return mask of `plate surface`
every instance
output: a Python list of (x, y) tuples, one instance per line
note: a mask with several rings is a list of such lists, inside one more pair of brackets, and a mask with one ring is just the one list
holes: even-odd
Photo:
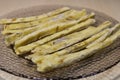
[[(0, 33), (0, 69), (1, 69), (10, 73), (18, 76), (27, 78), (32, 79), (41, 79), (39, 80), (46, 79), (66, 79), (74, 79), (81, 78), (97, 74), (98, 73), (102, 72), (110, 68), (116, 64), (120, 61), (120, 46), (119, 48), (120, 43), (119, 39), (115, 41), (115, 43), (108, 47), (102, 50), (93, 56), (89, 58), (78, 62), (66, 67), (58, 69), (56, 69), (50, 72), (46, 73), (40, 73), (36, 71), (36, 66), (31, 64), (30, 61), (28, 61), (16, 55), (15, 54), (11, 49), (7, 48), (4, 42), (4, 36)], [(55, 9), (62, 7), (64, 7), (64, 5), (45, 5), (41, 6), (36, 6), (28, 8), (17, 10), (7, 14), (1, 17), (2, 18), (23, 17), (37, 15), (48, 12)], [(97, 21), (95, 25), (97, 25), (107, 20), (109, 20), (113, 22), (113, 25), (119, 22), (116, 20), (104, 14), (94, 10), (90, 9), (84, 8), (86, 9), (87, 9), (88, 13), (91, 12), (95, 12), (96, 14), (95, 18)], [(68, 6), (68, 7), (79, 10), (84, 9), (79, 7)], [(0, 31), (1, 33), (2, 27), (2, 26), (0, 26)]]

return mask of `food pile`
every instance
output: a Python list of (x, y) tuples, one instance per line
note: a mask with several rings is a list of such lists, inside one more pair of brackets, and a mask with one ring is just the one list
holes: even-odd
[(37, 65), (37, 70), (40, 72), (46, 72), (52, 70), (56, 68), (64, 67), (86, 58), (94, 54), (100, 50), (111, 45), (114, 41), (120, 37), (120, 24), (115, 24), (117, 25), (111, 26), (113, 22), (107, 21), (103, 22), (96, 26), (92, 26), (97, 22), (95, 19), (95, 14), (96, 13), (92, 12), (88, 14), (86, 10), (85, 9), (81, 10), (76, 10), (66, 7), (62, 7), (64, 8), (57, 9), (55, 10), (41, 15), (28, 17), (23, 18), (3, 19), (0, 20), (0, 24), (2, 24), (4, 28), (5, 29), (1, 32), (5, 37), (5, 42), (7, 46), (11, 46), (12, 45), (14, 50), (17, 55), (22, 55), (27, 54), (27, 56), (23, 56), (28, 59), (29, 59), (34, 63)]

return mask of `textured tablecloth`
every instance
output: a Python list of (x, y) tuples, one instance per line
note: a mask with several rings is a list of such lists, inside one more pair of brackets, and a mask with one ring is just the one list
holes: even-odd
[[(120, 23), (120, 0), (0, 0), (0, 16), (4, 15), (5, 14), (14, 10), (26, 7), (34, 6), (38, 5), (51, 4), (55, 4), (70, 5), (84, 7), (94, 9), (98, 11), (103, 12), (119, 21)], [(94, 76), (88, 77), (89, 78), (79, 79), (82, 80), (120, 80), (120, 63), (117, 64), (117, 65), (108, 70)], [(0, 80), (29, 80), (27, 79), (21, 78), (10, 74), (0, 70)]]

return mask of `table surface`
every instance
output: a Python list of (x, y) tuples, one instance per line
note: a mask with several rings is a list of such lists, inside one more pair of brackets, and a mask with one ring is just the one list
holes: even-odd
[[(114, 18), (120, 22), (120, 0), (0, 0), (0, 16), (1, 16), (7, 13), (17, 9), (24, 8), (32, 6), (40, 5), (55, 4), (66, 5), (70, 5), (84, 7), (93, 9), (104, 13)], [(118, 63), (118, 64), (110, 69), (108, 69), (108, 70), (94, 76), (89, 77), (82, 79), (78, 79), (81, 80), (120, 80), (120, 63)], [(0, 70), (0, 80), (29, 80), (27, 79), (21, 78), (10, 74)]]

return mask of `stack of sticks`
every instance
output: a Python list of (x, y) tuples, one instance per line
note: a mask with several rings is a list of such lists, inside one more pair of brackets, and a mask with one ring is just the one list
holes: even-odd
[(94, 17), (96, 13), (92, 12), (88, 14), (86, 10), (85, 9), (81, 10), (76, 10), (66, 7), (62, 7), (64, 8), (57, 9), (48, 13), (36, 16), (27, 17), (23, 18), (5, 19), (1, 19), (0, 22), (4, 27), (4, 29), (2, 33), (5, 37), (5, 42), (7, 46), (9, 46), (13, 45), (13, 49), (14, 49), (16, 54), (18, 55), (22, 55), (27, 54), (27, 56), (23, 56), (28, 59), (29, 59), (34, 63), (37, 65), (37, 70), (40, 72), (46, 72), (54, 69), (57, 68), (63, 67), (71, 64), (86, 58), (94, 54), (100, 50), (111, 45), (114, 41), (120, 37), (120, 24), (117, 24), (113, 26), (111, 26), (112, 22), (108, 21), (106, 21), (102, 23), (97, 26), (92, 26), (94, 25), (96, 21)]

